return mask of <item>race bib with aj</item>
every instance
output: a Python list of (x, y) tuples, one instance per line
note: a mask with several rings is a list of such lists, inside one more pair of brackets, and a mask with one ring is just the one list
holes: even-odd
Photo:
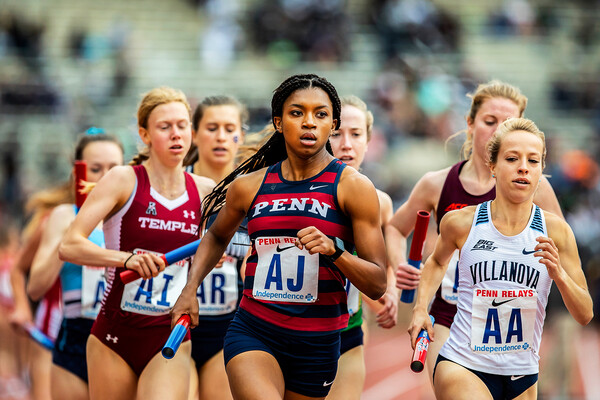
[(279, 302), (314, 303), (318, 299), (319, 254), (310, 254), (306, 248), (300, 249), (295, 246), (296, 237), (263, 237), (255, 239), (255, 246), (258, 258), (255, 274), (252, 295), (256, 299)]

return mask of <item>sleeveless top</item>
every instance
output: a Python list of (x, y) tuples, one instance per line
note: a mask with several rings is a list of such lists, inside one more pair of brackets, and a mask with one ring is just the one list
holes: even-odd
[[(152, 188), (145, 167), (140, 165), (133, 167), (136, 177), (136, 185), (127, 203), (104, 223), (103, 227), (106, 244), (105, 248), (137, 253), (153, 252), (163, 254), (198, 239), (201, 210), (201, 200), (193, 178), (185, 171), (186, 191), (176, 199), (170, 200), (160, 194)], [(140, 327), (170, 324), (169, 310), (174, 304), (187, 280), (188, 260), (183, 260), (169, 266), (156, 277), (148, 280), (139, 279), (126, 285), (121, 280), (119, 274), (123, 268), (107, 268), (107, 285), (101, 311), (109, 318), (116, 314), (126, 317), (129, 324)]]
[(252, 242), (252, 252), (247, 263), (243, 296), (239, 307), (259, 319), (274, 325), (307, 334), (339, 331), (347, 326), (348, 320), (345, 285), (347, 279), (329, 258), (320, 254), (310, 254), (305, 248), (301, 250), (294, 245), (298, 231), (309, 226), (314, 226), (348, 251), (354, 251), (353, 234), (350, 219), (340, 210), (337, 198), (337, 187), (342, 172), (346, 165), (335, 158), (328, 166), (314, 177), (299, 181), (289, 181), (283, 178), (281, 171), (281, 162), (269, 167), (256, 196), (247, 213), (249, 234)]
[[(105, 288), (104, 268), (82, 266), (65, 261), (59, 274), (62, 286), (63, 312), (64, 318), (70, 319), (81, 318), (95, 319), (99, 311)], [(105, 247), (104, 235), (101, 229), (95, 228), (88, 238), (92, 242), (101, 247)], [(77, 207), (73, 204), (74, 212), (77, 213)]]
[[(467, 161), (464, 160), (452, 166), (445, 180), (438, 202), (436, 213), (437, 230), (439, 234), (439, 227), (441, 220), (446, 213), (453, 210), (461, 209), (467, 206), (480, 204), (485, 201), (492, 200), (496, 197), (495, 185), (491, 190), (484, 194), (480, 195), (473, 195), (467, 192), (463, 186), (459, 178), (459, 174)], [(458, 251), (456, 251), (449, 262), (447, 270), (440, 287), (436, 293), (436, 301), (443, 301), (452, 305), (456, 305), (458, 298), (458, 278), (457, 273)], [(453, 307), (453, 311), (455, 314), (455, 308)]]
[(537, 236), (547, 236), (545, 219), (541, 209), (534, 204), (527, 226), (517, 235), (505, 236), (496, 229), (491, 220), (490, 201), (477, 206), (470, 232), (462, 248), (459, 263), (459, 295), (458, 310), (450, 330), (450, 336), (440, 351), (441, 355), (468, 368), (487, 373), (501, 375), (525, 375), (539, 373), (539, 351), (548, 296), (552, 282), (544, 265), (533, 255)]

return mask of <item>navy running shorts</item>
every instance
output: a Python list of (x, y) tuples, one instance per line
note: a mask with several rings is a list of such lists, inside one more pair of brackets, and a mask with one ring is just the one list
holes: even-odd
[(272, 325), (253, 316), (242, 309), (238, 309), (236, 315), (232, 321), (225, 337), (224, 349), (225, 365), (237, 355), (249, 351), (257, 350), (266, 352), (272, 355), (278, 362), (284, 377), (286, 390), (310, 397), (324, 397), (328, 394), (337, 372), (337, 364), (340, 354), (340, 332), (309, 332), (289, 330)]

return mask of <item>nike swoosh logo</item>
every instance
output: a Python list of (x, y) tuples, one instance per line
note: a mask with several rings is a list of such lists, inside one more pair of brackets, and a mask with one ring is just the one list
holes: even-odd
[(326, 381), (323, 383), (323, 387), (326, 387), (332, 385), (332, 383), (335, 381), (327, 382)]
[(278, 244), (275, 251), (279, 252), (295, 247), (295, 245), (293, 245), (286, 247), (281, 248)]
[(522, 250), (522, 254), (527, 255), (532, 254), (538, 251), (538, 250), (527, 251), (525, 248)]
[(515, 298), (511, 298), (513, 299), (510, 299), (498, 302), (497, 302), (495, 298), (492, 302), (492, 306), (497, 307), (510, 301), (515, 300)]
[(511, 376), (511, 381), (515, 381), (520, 379), (524, 377), (526, 375), (522, 375), (520, 376)]
[(327, 185), (323, 185), (315, 186), (311, 185), (309, 188), (309, 190), (314, 190), (316, 189), (323, 188), (327, 187)]

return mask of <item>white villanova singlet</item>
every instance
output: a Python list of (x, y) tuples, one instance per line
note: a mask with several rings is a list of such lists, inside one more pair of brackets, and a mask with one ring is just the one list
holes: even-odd
[(544, 265), (533, 255), (537, 236), (548, 236), (543, 211), (534, 204), (526, 229), (514, 236), (505, 236), (496, 229), (491, 220), (490, 201), (477, 206), (471, 230), (461, 250), (459, 262), (459, 292), (458, 311), (450, 330), (450, 336), (439, 353), (448, 359), (468, 368), (487, 373), (499, 375), (526, 375), (539, 373), (539, 348), (542, 334), (548, 296), (552, 282)]

